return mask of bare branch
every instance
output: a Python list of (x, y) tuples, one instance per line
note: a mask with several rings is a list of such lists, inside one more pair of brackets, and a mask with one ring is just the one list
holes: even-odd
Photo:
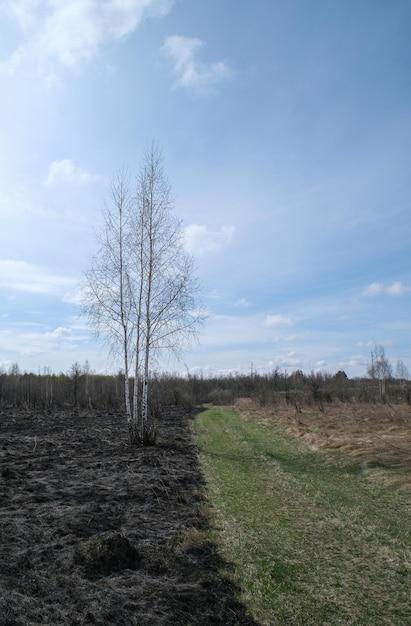
[[(89, 321), (96, 333), (107, 340), (111, 349), (120, 352), (124, 360), (126, 406), (132, 440), (141, 439), (148, 420), (148, 394), (150, 373), (153, 359), (166, 349), (179, 356), (183, 348), (197, 338), (203, 319), (195, 307), (195, 297), (199, 287), (194, 275), (194, 261), (184, 248), (181, 221), (175, 216), (170, 184), (164, 173), (162, 154), (153, 141), (145, 150), (135, 192), (131, 192), (128, 173), (122, 170), (113, 177), (110, 204), (103, 209), (103, 227), (96, 237), (99, 248), (85, 274), (84, 297), (84, 308)], [(130, 401), (129, 373), (133, 368), (134, 374), (133, 402)]]

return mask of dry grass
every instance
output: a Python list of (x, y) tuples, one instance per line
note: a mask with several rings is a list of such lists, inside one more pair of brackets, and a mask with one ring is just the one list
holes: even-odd
[(384, 480), (387, 486), (404, 489), (411, 491), (411, 406), (404, 404), (397, 405), (381, 404), (348, 404), (342, 403), (319, 406), (315, 405), (303, 407), (300, 412), (285, 404), (263, 407), (253, 400), (244, 398), (237, 401), (235, 408), (242, 415), (267, 424), (278, 422), (285, 425), (288, 433), (304, 440), (312, 450), (337, 450), (361, 463), (364, 475), (371, 479)]

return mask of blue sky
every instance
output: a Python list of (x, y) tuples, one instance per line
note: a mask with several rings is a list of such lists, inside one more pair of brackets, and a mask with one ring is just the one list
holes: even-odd
[(393, 366), (401, 359), (411, 372), (411, 44), (410, 40), (411, 4), (408, 0), (369, 0), (338, 2), (327, 0), (106, 0), (12, 0), (0, 3), (0, 366), (5, 370), (16, 361), (23, 371), (67, 371), (73, 363), (88, 360), (95, 371), (116, 371), (118, 366), (94, 340), (78, 310), (78, 287), (95, 246), (94, 231), (114, 173), (125, 166), (137, 174), (145, 145), (154, 138), (161, 147), (176, 201), (176, 212), (184, 221), (187, 247), (195, 257), (209, 319), (198, 345), (187, 351), (181, 364), (163, 363), (168, 370), (216, 375), (229, 372), (288, 370), (345, 370), (350, 377), (364, 375), (375, 343), (383, 346)]

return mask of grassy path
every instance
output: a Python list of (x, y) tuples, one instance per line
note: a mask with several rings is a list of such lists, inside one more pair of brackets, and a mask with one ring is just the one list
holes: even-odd
[(240, 418), (234, 410), (220, 407), (201, 412), (196, 418), (195, 427), (202, 467), (207, 483), (207, 495), (212, 505), (211, 518), (215, 528), (215, 537), (225, 557), (236, 566), (230, 574), (243, 590), (242, 601), (247, 604), (253, 617), (262, 624), (313, 625), (327, 624), (399, 626), (411, 624), (411, 542), (410, 497), (403, 492), (391, 492), (378, 483), (369, 481), (352, 459), (335, 454), (312, 453), (301, 441), (290, 436), (279, 426), (270, 426)]

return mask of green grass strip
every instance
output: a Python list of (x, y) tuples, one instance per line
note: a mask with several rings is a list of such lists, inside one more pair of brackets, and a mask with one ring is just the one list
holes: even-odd
[(202, 468), (206, 481), (206, 494), (211, 505), (213, 536), (225, 558), (234, 565), (234, 570), (226, 572), (242, 589), (241, 600), (248, 606), (250, 613), (260, 624), (315, 625), (326, 624), (399, 626), (411, 624), (411, 574), (410, 499), (408, 493), (391, 491), (376, 481), (371, 481), (351, 458), (335, 453), (314, 453), (302, 442), (286, 433), (280, 425), (266, 425), (252, 419), (242, 419), (233, 409), (217, 407), (199, 413), (194, 424)]

